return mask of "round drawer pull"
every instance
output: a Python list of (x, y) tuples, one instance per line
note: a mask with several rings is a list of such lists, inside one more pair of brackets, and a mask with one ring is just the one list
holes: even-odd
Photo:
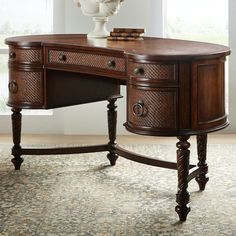
[(17, 93), (18, 89), (18, 86), (15, 80), (14, 80), (10, 82), (9, 81), (8, 88), (10, 93)]
[(12, 59), (16, 58), (16, 53), (12, 52), (9, 53), (9, 58)]
[(66, 61), (67, 57), (66, 59), (66, 55), (62, 55), (64, 54), (60, 55), (59, 56), (59, 61)]
[(109, 60), (107, 64), (109, 68), (115, 68), (116, 66), (116, 62), (113, 60)]
[(134, 70), (134, 74), (137, 75), (142, 76), (140, 75), (144, 75), (145, 72), (143, 68), (135, 68)]
[(141, 117), (144, 113), (144, 102), (141, 100), (138, 101), (138, 102), (134, 104), (132, 108), (133, 112), (136, 116)]

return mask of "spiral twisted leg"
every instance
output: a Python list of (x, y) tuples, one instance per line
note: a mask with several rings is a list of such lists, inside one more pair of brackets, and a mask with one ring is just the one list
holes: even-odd
[(176, 146), (177, 146), (178, 150), (177, 151), (177, 159), (178, 179), (178, 191), (176, 195), (176, 201), (178, 204), (175, 208), (175, 209), (179, 216), (180, 221), (186, 221), (187, 216), (190, 211), (189, 203), (190, 197), (189, 193), (187, 190), (188, 186), (188, 182), (187, 178), (189, 173), (189, 159), (190, 151), (187, 149), (190, 147), (190, 143), (188, 142), (189, 136), (180, 136), (182, 137), (178, 137), (179, 141)]
[(198, 163), (198, 167), (202, 169), (203, 171), (203, 173), (197, 176), (195, 179), (199, 185), (199, 188), (202, 192), (205, 188), (206, 184), (209, 180), (209, 178), (205, 176), (208, 172), (208, 166), (206, 162), (207, 146), (207, 134), (200, 134), (202, 135), (197, 135), (197, 146), (198, 158), (199, 162)]

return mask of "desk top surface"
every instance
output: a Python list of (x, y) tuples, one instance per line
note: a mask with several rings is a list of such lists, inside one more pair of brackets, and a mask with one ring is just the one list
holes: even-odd
[(230, 50), (229, 47), (221, 45), (209, 43), (183, 40), (169, 39), (158, 38), (148, 37), (144, 37), (143, 40), (131, 41), (110, 41), (106, 39), (88, 39), (86, 35), (70, 34), (64, 34), (62, 35), (40, 35), (22, 36), (7, 38), (5, 41), (6, 44), (15, 46), (24, 47), (54, 46), (67, 47), (78, 47), (86, 49), (90, 49), (101, 51), (116, 51), (116, 53), (125, 54), (138, 57), (150, 58), (157, 57), (163, 58), (168, 57), (168, 59), (177, 57), (179, 59), (197, 58), (214, 57), (215, 55), (219, 55), (226, 56), (230, 54)]

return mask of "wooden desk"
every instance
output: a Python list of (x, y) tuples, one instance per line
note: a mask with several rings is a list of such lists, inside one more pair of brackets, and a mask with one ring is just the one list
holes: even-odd
[[(199, 189), (203, 191), (208, 180), (206, 176), (208, 169), (206, 157), (207, 133), (219, 130), (226, 127), (228, 123), (225, 111), (224, 64), (226, 56), (231, 52), (228, 47), (213, 44), (178, 40), (151, 38), (143, 38), (145, 40), (125, 42), (121, 41), (117, 42), (104, 40), (88, 40), (85, 35), (46, 35), (44, 36), (24, 36), (5, 39), (10, 51), (9, 56), (9, 96), (8, 105), (12, 107), (13, 145), (12, 152), (15, 169), (19, 169), (23, 160), (21, 155), (33, 155), (80, 153), (108, 151), (108, 155), (111, 165), (115, 165), (118, 155), (142, 163), (172, 169), (178, 169), (178, 191), (176, 197), (177, 205), (175, 209), (181, 221), (185, 221), (190, 210), (189, 203), (188, 182), (195, 178), (199, 185)], [(48, 109), (99, 101), (108, 100), (108, 117), (109, 139), (108, 144), (83, 147), (42, 149), (29, 149), (20, 147), (21, 129), (21, 109)], [(127, 86), (127, 120), (124, 126), (131, 132), (146, 135), (174, 136), (178, 137), (177, 150), (177, 163), (172, 163), (135, 154), (123, 149), (116, 144), (116, 121), (117, 117), (115, 101), (121, 97), (119, 88), (122, 84)], [(198, 165), (189, 165), (189, 135), (197, 135)]]

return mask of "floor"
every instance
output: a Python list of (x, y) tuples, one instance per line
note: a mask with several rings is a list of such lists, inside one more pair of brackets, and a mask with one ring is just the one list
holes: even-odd
[[(83, 236), (87, 235), (106, 236), (152, 236), (156, 235), (189, 236), (220, 236), (225, 235), (236, 236), (236, 195), (235, 174), (236, 164), (235, 160), (236, 146), (236, 135), (211, 134), (209, 138), (208, 155), (209, 173), (210, 180), (204, 193), (199, 191), (196, 181), (192, 180), (188, 187), (191, 197), (191, 211), (188, 216), (188, 220), (183, 224), (178, 224), (178, 217), (174, 210), (175, 204), (177, 176), (176, 171), (144, 165), (121, 158), (118, 159), (117, 165), (111, 168), (105, 154), (101, 153), (82, 154), (77, 158), (73, 155), (61, 156), (57, 155), (41, 157), (37, 156), (25, 158), (21, 171), (14, 171), (10, 159), (10, 151), (9, 146), (12, 142), (10, 135), (0, 135), (0, 164), (0, 235), (4, 235), (71, 236)], [(124, 145), (129, 150), (169, 161), (175, 161), (175, 149), (176, 138), (147, 137), (135, 135), (118, 137), (118, 142)], [(74, 136), (52, 135), (23, 135), (23, 144), (35, 144), (42, 148), (48, 144), (65, 144), (102, 143), (107, 142), (107, 136)], [(196, 148), (192, 149), (191, 156), (193, 165), (197, 162)], [(195, 139), (192, 143), (196, 145)]]
[[(55, 135), (27, 134), (23, 134), (21, 143), (24, 144), (38, 144), (36, 143), (43, 144), (101, 144), (107, 142), (107, 136), (103, 135)], [(117, 137), (117, 143), (122, 144), (165, 144), (176, 143), (177, 138), (171, 137), (153, 137), (137, 135), (124, 135)], [(209, 134), (208, 142), (209, 144), (213, 143), (219, 143), (236, 144), (236, 134)], [(12, 139), (10, 134), (0, 134), (0, 144), (12, 144)], [(195, 137), (194, 136), (190, 138), (191, 143), (195, 141)]]

